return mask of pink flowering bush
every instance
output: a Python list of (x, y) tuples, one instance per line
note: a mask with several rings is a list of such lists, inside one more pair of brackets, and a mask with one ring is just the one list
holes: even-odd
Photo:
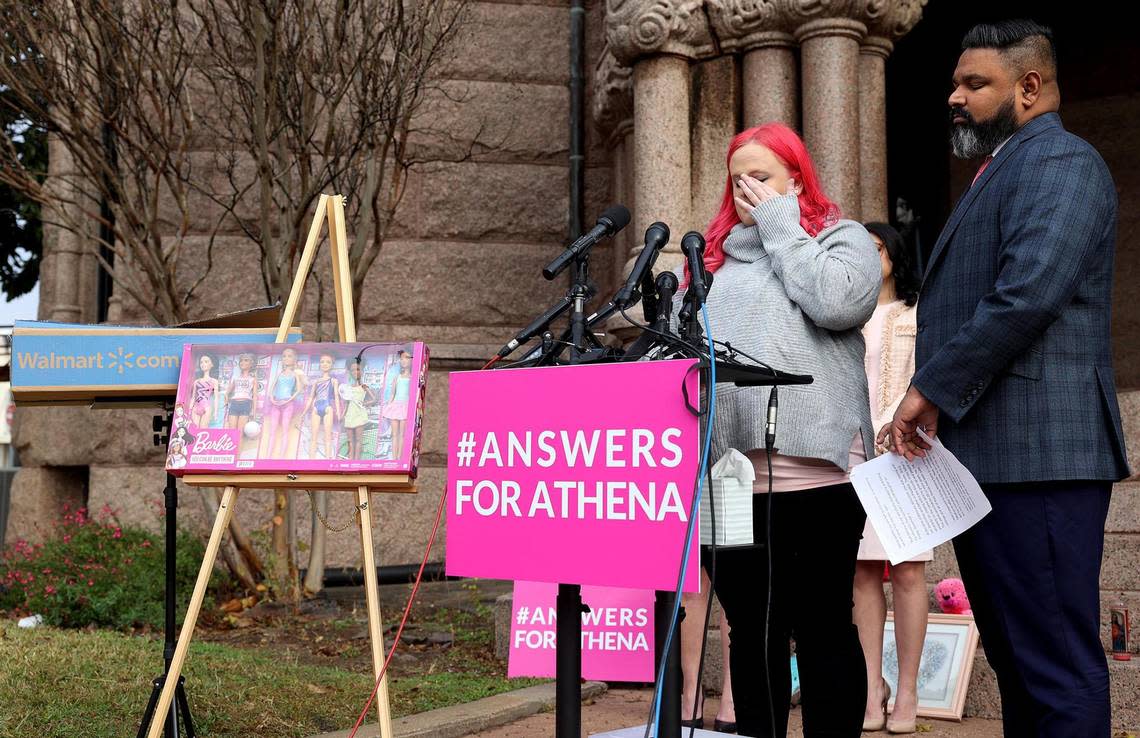
[[(0, 553), (0, 608), (14, 615), (41, 614), (48, 624), (64, 627), (96, 627), (125, 628), (144, 626), (161, 627), (163, 620), (164, 586), (164, 550), (161, 536), (137, 528), (121, 526), (108, 507), (93, 517), (82, 508), (77, 510), (64, 509), (52, 539), (39, 545), (19, 540)], [(180, 612), (185, 610), (203, 554), (202, 543), (190, 533), (180, 532), (178, 537), (176, 573)]]

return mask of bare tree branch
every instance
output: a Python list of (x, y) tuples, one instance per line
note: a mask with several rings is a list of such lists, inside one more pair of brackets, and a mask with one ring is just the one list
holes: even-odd
[[(466, 161), (482, 143), (449, 137), (446, 121), (434, 121), (429, 100), (454, 98), (438, 79), (467, 11), (468, 0), (0, 0), (3, 52), (20, 63), (0, 66), (0, 84), (13, 90), (9, 98), (42, 124), (67, 157), (52, 163), (52, 177), (23, 169), (10, 142), (0, 145), (0, 180), (44, 205), (44, 219), (74, 234), (113, 276), (117, 288), (162, 324), (185, 320), (216, 262), (215, 248), (221, 233), (241, 233), (258, 248), (261, 281), (267, 300), (286, 300), (316, 202), (323, 193), (345, 193), (354, 304), (358, 313), (365, 277), (383, 250), (412, 172), (426, 157), (415, 150), (419, 140), (443, 142), (449, 160)], [(293, 553), (275, 563), (278, 593), (292, 591)], [(274, 518), (289, 521), (288, 495), (280, 495)], [(313, 543), (310, 570), (323, 571), (320, 541)], [(183, 273), (190, 259), (195, 260), (193, 277)], [(274, 530), (279, 550), (284, 531)]]

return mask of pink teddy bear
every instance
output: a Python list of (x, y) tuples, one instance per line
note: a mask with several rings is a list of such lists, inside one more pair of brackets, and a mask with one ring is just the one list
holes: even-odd
[(935, 597), (943, 613), (973, 615), (963, 581), (956, 578), (947, 578), (939, 582), (934, 589)]

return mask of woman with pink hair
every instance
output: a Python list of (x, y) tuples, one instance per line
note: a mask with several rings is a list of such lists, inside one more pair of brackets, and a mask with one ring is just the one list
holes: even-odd
[(880, 286), (880, 264), (874, 243), (861, 224), (842, 218), (839, 208), (823, 193), (811, 159), (799, 135), (783, 124), (769, 123), (737, 134), (728, 148), (726, 183), (721, 205), (706, 231), (705, 267), (715, 275), (706, 303), (711, 336), (772, 367), (813, 376), (813, 383), (779, 389), (779, 420), (774, 447), (767, 451), (764, 430), (769, 388), (718, 385), (711, 460), (734, 448), (750, 457), (756, 472), (753, 502), (754, 546), (717, 551), (713, 587), (730, 624), (730, 665), (737, 724), (741, 735), (786, 736), (790, 693), (789, 639), (794, 638), (801, 680), (804, 736), (857, 737), (861, 731), (868, 678), (858, 635), (852, 620), (852, 591), (857, 552), (866, 516), (847, 477), (849, 469), (874, 451), (861, 328), (875, 308)]

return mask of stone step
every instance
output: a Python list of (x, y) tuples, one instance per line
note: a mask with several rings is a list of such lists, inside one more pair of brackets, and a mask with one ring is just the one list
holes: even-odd
[[(1112, 495), (1108, 517), (1105, 528), (1106, 533), (1140, 533), (1140, 481), (1124, 481), (1114, 485)], [(1140, 447), (1137, 447), (1137, 454), (1140, 455)], [(1140, 456), (1135, 461), (1140, 464)]]
[[(1131, 661), (1119, 661), (1109, 660), (1112, 702), (1112, 723), (1114, 727), (1134, 735), (1140, 732), (1140, 659), (1134, 656)], [(1118, 734), (1114, 729), (1114, 735)]]
[[(1135, 734), (1140, 730), (1140, 659), (1134, 658), (1130, 661), (1108, 661), (1111, 689), (1113, 735), (1122, 731)], [(995, 675), (986, 658), (983, 650), (979, 648), (974, 661), (965, 709), (965, 716), (993, 719), (1001, 719), (1000, 698)]]
[[(1131, 661), (1108, 660), (1111, 682), (1114, 729), (1140, 732), (1140, 643), (1140, 635), (1136, 635), (1131, 645), (1134, 655)], [(1000, 699), (995, 676), (986, 659), (983, 649), (979, 647), (975, 657), (965, 711), (966, 716), (993, 719), (1001, 719)], [(704, 685), (709, 694), (720, 694), (725, 666), (722, 656), (720, 628), (713, 627), (709, 632), (704, 665)], [(496, 620), (496, 654), (503, 659), (507, 659), (511, 610), (511, 595), (503, 595), (495, 602)], [(1125, 592), (1125, 602), (1135, 617), (1140, 610), (1140, 591)], [(1102, 640), (1108, 644), (1107, 613), (1102, 616)]]
[[(1114, 485), (1110, 507), (1105, 527), (1106, 537), (1106, 548), (1104, 556), (1106, 573), (1110, 568), (1110, 559), (1118, 548), (1126, 548), (1128, 537), (1140, 536), (1140, 480), (1120, 482)], [(960, 576), (952, 545), (947, 543), (935, 548), (933, 561), (927, 563), (926, 574), (928, 582), (935, 583), (944, 578)], [(1138, 574), (1137, 560), (1134, 556), (1130, 561), (1118, 562), (1132, 575)], [(1119, 587), (1120, 585), (1105, 581), (1102, 576), (1102, 587)], [(1140, 443), (1138, 443), (1136, 464), (1140, 466)], [(1128, 589), (1140, 589), (1134, 586)], [(1115, 548), (1109, 548), (1110, 543)]]

